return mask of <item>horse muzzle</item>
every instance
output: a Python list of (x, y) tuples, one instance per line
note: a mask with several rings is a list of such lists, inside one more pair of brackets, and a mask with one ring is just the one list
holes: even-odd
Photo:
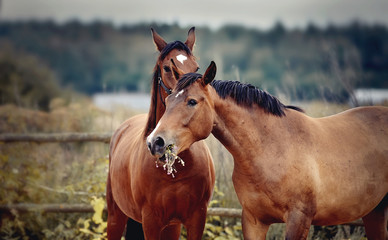
[(165, 151), (167, 146), (165, 141), (162, 137), (158, 136), (156, 137), (148, 137), (147, 140), (147, 144), (148, 148), (152, 155), (153, 155), (159, 158), (163, 156), (164, 156)]

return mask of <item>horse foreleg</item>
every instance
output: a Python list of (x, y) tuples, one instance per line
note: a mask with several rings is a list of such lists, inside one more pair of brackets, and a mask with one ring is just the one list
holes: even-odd
[(368, 239), (373, 240), (377, 239), (384, 240), (388, 240), (387, 224), (388, 216), (388, 195), (385, 196), (385, 197), (380, 203), (377, 207), (368, 214), (362, 218), (364, 223), (366, 234)]
[(108, 176), (107, 186), (106, 193), (107, 209), (108, 213), (107, 226), (107, 235), (109, 240), (121, 239), (122, 236), (125, 228), (128, 217), (123, 213), (117, 205), (113, 198), (111, 188), (110, 181), (110, 177)]
[(203, 207), (193, 212), (193, 214), (184, 224), (187, 230), (187, 239), (190, 240), (201, 240), (202, 238), (203, 233), (206, 220), (207, 207), (203, 205)]
[(151, 207), (144, 207), (142, 210), (142, 221), (145, 240), (160, 240), (162, 235), (161, 234), (163, 229), (166, 224), (162, 221), (160, 216), (158, 216), (158, 213), (154, 211)]
[(243, 210), (242, 215), (242, 227), (244, 239), (249, 240), (257, 239), (260, 240), (264, 240), (266, 239), (266, 235), (268, 231), (269, 227), (269, 225), (265, 224), (260, 221), (255, 217), (248, 212)]
[(181, 224), (176, 224), (174, 225), (170, 225), (163, 229), (162, 234), (161, 240), (178, 240), (180, 236), (181, 230)]
[(297, 210), (296, 210), (289, 212), (286, 223), (286, 240), (294, 240), (307, 239), (312, 220), (312, 217), (308, 216), (301, 211)]

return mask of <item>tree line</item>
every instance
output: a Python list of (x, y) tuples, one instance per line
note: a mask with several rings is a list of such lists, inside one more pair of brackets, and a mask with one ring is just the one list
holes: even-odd
[[(330, 25), (326, 27), (318, 27), (312, 23), (303, 29), (286, 29), (280, 21), (267, 31), (247, 28), (237, 25), (227, 25), (215, 31), (202, 26), (195, 29), (197, 38), (194, 55), (198, 57), (200, 68), (205, 69), (211, 60), (216, 61), (218, 68), (217, 79), (234, 79), (251, 83), (276, 95), (282, 95), (295, 100), (325, 99), (335, 101), (346, 101), (354, 88), (388, 88), (388, 34), (387, 27), (382, 25), (369, 25), (356, 21), (344, 26)], [(8, 95), (23, 88), (26, 93), (38, 84), (47, 86), (38, 90), (55, 89), (49, 95), (58, 91), (56, 85), (87, 94), (105, 91), (139, 91), (148, 92), (155, 60), (158, 55), (151, 38), (150, 27), (154, 27), (167, 41), (179, 40), (184, 41), (189, 28), (183, 28), (176, 24), (141, 24), (117, 26), (107, 22), (83, 23), (75, 20), (62, 24), (58, 24), (52, 21), (0, 22), (0, 102), (4, 103), (8, 90)], [(20, 86), (15, 83), (15, 78), (19, 78)]]

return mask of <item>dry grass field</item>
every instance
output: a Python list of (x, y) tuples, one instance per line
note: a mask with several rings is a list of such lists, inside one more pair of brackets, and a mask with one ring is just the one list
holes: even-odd
[[(105, 184), (108, 167), (108, 161), (107, 156), (109, 148), (107, 144), (101, 143), (0, 143), (0, 204), (21, 203), (90, 203), (97, 208), (104, 203)], [(139, 113), (119, 107), (111, 112), (98, 109), (87, 98), (81, 98), (71, 103), (66, 103), (60, 99), (53, 100), (50, 106), (50, 112), (44, 112), (18, 108), (12, 105), (6, 105), (0, 106), (0, 133), (104, 132), (112, 132), (126, 119)], [(104, 239), (105, 214), (96, 217), (91, 214), (42, 213), (37, 211), (29, 213), (21, 213), (1, 214), (0, 239)], [(233, 164), (232, 157), (214, 137), (210, 136), (206, 141), (212, 153), (216, 169), (216, 190), (213, 196), (212, 207), (227, 207), (240, 208), (231, 179)], [(241, 239), (241, 223), (239, 219), (233, 219), (214, 217), (209, 217), (203, 239)], [(309, 239), (364, 239), (363, 228), (357, 228), (346, 226), (338, 227), (311, 228)], [(330, 115), (348, 109), (348, 106), (321, 102), (298, 103), (310, 116), (318, 117)], [(268, 239), (282, 239), (284, 235), (284, 225), (276, 224), (271, 227)]]

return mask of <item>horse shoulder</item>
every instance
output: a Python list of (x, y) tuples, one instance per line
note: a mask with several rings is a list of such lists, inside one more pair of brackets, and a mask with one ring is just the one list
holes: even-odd
[(134, 162), (140, 162), (132, 160), (134, 155), (140, 158), (139, 154), (147, 151), (142, 151), (145, 144), (143, 138), (143, 131), (147, 117), (147, 114), (141, 114), (128, 119), (122, 123), (112, 136), (110, 147), (110, 163), (109, 172), (113, 196), (120, 209), (128, 215), (135, 219), (139, 219), (140, 213), (134, 209), (136, 209), (137, 201), (134, 196), (133, 179), (132, 173), (136, 173), (141, 171), (135, 169)]
[(147, 118), (147, 114), (139, 114), (124, 121), (116, 130), (113, 134), (110, 143), (110, 153), (114, 152), (117, 146), (117, 145), (121, 140), (122, 136), (123, 136), (129, 132), (137, 131), (142, 128), (140, 127), (143, 123), (144, 125)]

